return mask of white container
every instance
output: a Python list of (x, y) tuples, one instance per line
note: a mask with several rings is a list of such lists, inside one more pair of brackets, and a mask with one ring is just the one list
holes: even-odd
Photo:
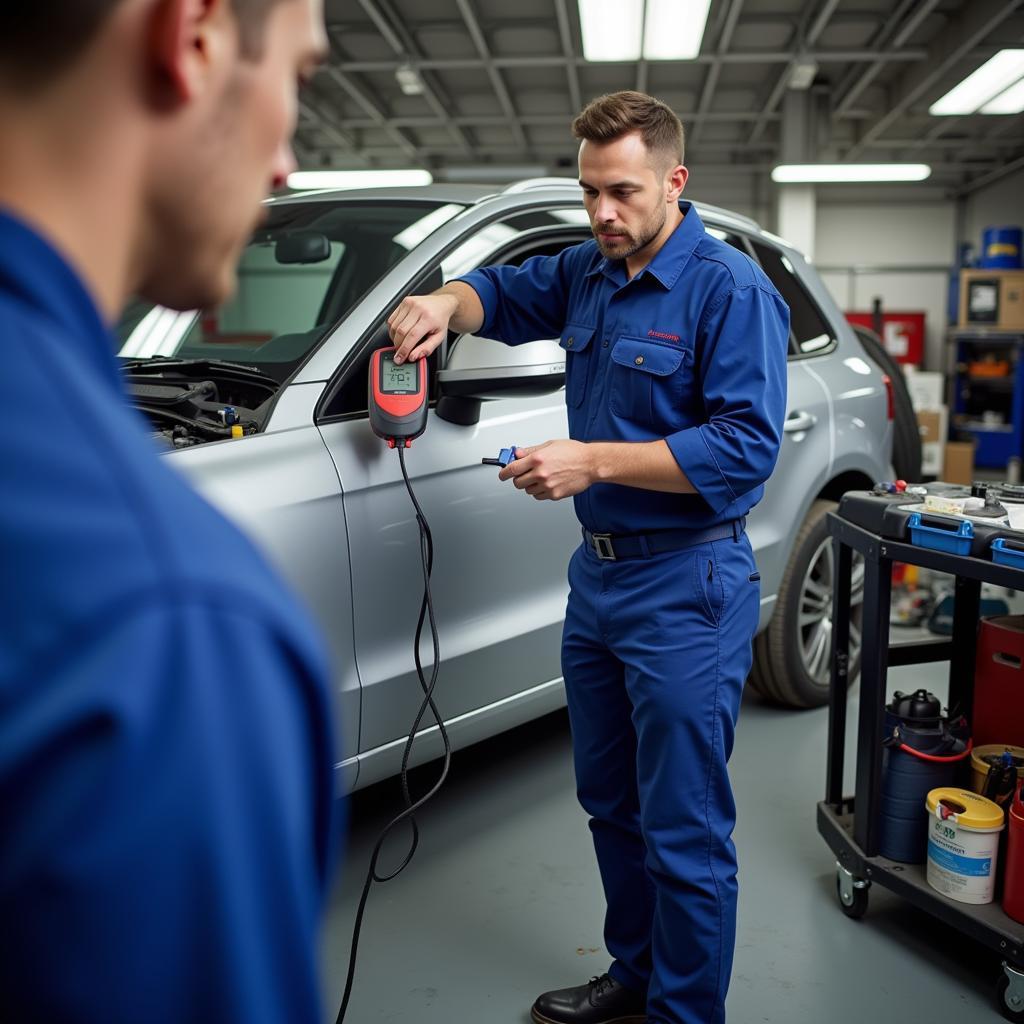
[(970, 791), (957, 788), (937, 788), (928, 793), (926, 803), (929, 814), (928, 831), (927, 882), (935, 889), (952, 900), (970, 904), (986, 904), (993, 901), (999, 838), (1004, 826), (1004, 813), (997, 804)]

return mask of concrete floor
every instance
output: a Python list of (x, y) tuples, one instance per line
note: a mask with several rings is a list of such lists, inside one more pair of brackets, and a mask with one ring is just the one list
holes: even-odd
[[(421, 816), (422, 840), (414, 862), (397, 880), (373, 890), (368, 905), (348, 1023), (526, 1024), (534, 997), (543, 990), (577, 984), (607, 970), (608, 958), (602, 947), (602, 894), (584, 814), (575, 802), (567, 718), (561, 712), (456, 755), (447, 785)], [(1000, 1020), (991, 1003), (998, 966), (995, 956), (876, 886), (865, 919), (854, 923), (840, 913), (834, 891), (835, 861), (815, 829), (815, 803), (824, 796), (827, 712), (780, 712), (747, 693), (730, 768), (739, 810), (740, 892), (738, 942), (728, 1009), (730, 1024), (890, 1024), (964, 1024)], [(344, 981), (354, 908), (376, 831), (398, 806), (397, 784), (387, 783), (356, 796), (343, 874), (330, 913), (324, 943), (327, 1010), (333, 1022)], [(925, 686), (945, 697), (944, 665), (897, 668), (889, 674), (889, 692)], [(856, 692), (852, 694), (849, 721), (847, 792), (852, 779)], [(436, 768), (417, 772), (420, 793)]]

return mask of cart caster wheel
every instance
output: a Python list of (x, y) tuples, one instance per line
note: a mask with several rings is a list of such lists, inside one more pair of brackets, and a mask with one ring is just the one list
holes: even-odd
[(1003, 962), (1003, 972), (998, 979), (996, 987), (996, 998), (998, 1009), (1005, 1019), (1014, 1022), (1024, 1022), (1024, 972), (1018, 970)]
[(852, 919), (859, 919), (863, 917), (868, 907), (870, 882), (864, 879), (858, 878), (837, 862), (836, 885), (837, 895), (840, 908), (845, 915)]

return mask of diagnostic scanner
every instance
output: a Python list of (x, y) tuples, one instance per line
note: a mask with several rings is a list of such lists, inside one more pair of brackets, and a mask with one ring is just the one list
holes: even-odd
[(368, 396), (370, 425), (375, 434), (385, 440), (391, 448), (398, 446), (409, 447), (414, 439), (424, 432), (427, 421), (428, 398), (427, 391), (427, 368), (425, 359), (396, 364), (394, 360), (395, 346), (375, 350), (370, 360)]

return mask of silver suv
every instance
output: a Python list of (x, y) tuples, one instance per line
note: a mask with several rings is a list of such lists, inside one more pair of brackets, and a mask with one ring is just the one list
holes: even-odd
[[(266, 220), (242, 258), (236, 298), (218, 311), (183, 314), (139, 304), (127, 310), (119, 329), (128, 394), (152, 424), (154, 437), (180, 471), (256, 540), (306, 599), (331, 643), (345, 758), (339, 766), (342, 788), (359, 788), (398, 771), (404, 737), (422, 696), (415, 674), (412, 639), (420, 600), (419, 536), (396, 456), (372, 434), (367, 421), (367, 367), (371, 351), (386, 342), (385, 319), (405, 294), (430, 290), (476, 267), (553, 253), (592, 237), (576, 184), (546, 181), (520, 183), (496, 195), (480, 188), (450, 186), (305, 194), (269, 201)], [(434, 599), (443, 656), (436, 699), (456, 746), (464, 746), (563, 705), (559, 652), (569, 555), (581, 537), (571, 502), (533, 503), (479, 463), (503, 448), (567, 436), (563, 354), (556, 339), (512, 348), (472, 336), (452, 336), (431, 358), (433, 403), (426, 432), (407, 453), (407, 466), (435, 539)], [(757, 260), (791, 307), (789, 402), (779, 466), (748, 523), (762, 578), (761, 621), (751, 682), (766, 697), (789, 706), (815, 706), (826, 700), (833, 565), (823, 517), (843, 492), (889, 476), (893, 428), (892, 387), (847, 324), (814, 270), (794, 250), (747, 218), (697, 203), (707, 230)], [(426, 729), (415, 750), (418, 762), (440, 753), (437, 726)], [(855, 595), (850, 645), (856, 655), (860, 630), (860, 599)]]

